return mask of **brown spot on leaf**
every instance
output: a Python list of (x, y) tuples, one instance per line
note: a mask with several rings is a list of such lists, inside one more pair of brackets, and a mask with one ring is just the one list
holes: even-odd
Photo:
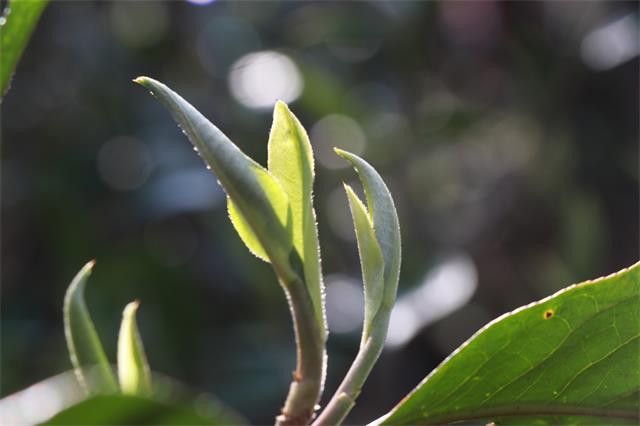
[(544, 313), (543, 315), (544, 319), (550, 319), (554, 314), (555, 313), (554, 310), (550, 309), (547, 309)]

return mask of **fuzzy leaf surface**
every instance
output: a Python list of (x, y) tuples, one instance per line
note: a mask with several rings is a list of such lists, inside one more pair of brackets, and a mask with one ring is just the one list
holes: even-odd
[(95, 262), (91, 261), (84, 266), (73, 279), (65, 295), (63, 311), (65, 335), (72, 365), (79, 381), (88, 393), (112, 393), (118, 390), (117, 384), (85, 302), (84, 295), (85, 286)]
[(365, 307), (363, 331), (363, 341), (370, 335), (370, 331), (374, 317), (378, 311), (382, 302), (384, 286), (384, 262), (379, 244), (378, 244), (372, 222), (366, 208), (350, 186), (344, 185), (354, 223), (362, 272), (365, 297)]
[(125, 307), (118, 338), (118, 374), (121, 390), (124, 394), (144, 395), (148, 395), (152, 392), (150, 371), (145, 352), (136, 322), (136, 314), (139, 304), (137, 301), (130, 303)]
[(263, 247), (248, 221), (244, 217), (231, 198), (227, 196), (227, 211), (231, 222), (234, 228), (245, 245), (254, 256), (266, 262), (269, 262), (268, 254)]
[(640, 420), (640, 262), (631, 267), (606, 277), (573, 285), (547, 298), (518, 309), (491, 322), (455, 351), (387, 415), (375, 423), (388, 425), (441, 424), (462, 421), (484, 424), (493, 421), (500, 425), (521, 424), (637, 424)]
[(267, 258), (282, 275), (290, 272), (289, 257), (292, 246), (290, 207), (287, 196), (276, 179), (264, 168), (242, 152), (234, 143), (189, 103), (165, 85), (149, 77), (139, 77), (133, 81), (145, 87), (167, 108), (206, 163), (216, 174), (223, 188), (234, 204), (229, 209), (233, 225), (243, 224), (236, 228), (241, 238), (252, 252), (263, 259)]
[(268, 170), (278, 181), (287, 195), (291, 208), (292, 235), (293, 245), (303, 263), (304, 279), (313, 303), (318, 323), (322, 325), (323, 338), (326, 337), (326, 323), (322, 298), (323, 286), (317, 226), (312, 196), (314, 176), (314, 162), (312, 150), (309, 138), (303, 126), (284, 102), (278, 101), (274, 107), (273, 120), (268, 143)]
[(392, 197), (384, 181), (375, 169), (368, 163), (356, 155), (340, 149), (335, 149), (336, 153), (350, 163), (356, 170), (363, 186), (367, 202), (368, 213), (373, 223), (375, 234), (383, 256), (385, 268), (384, 273), (384, 288), (382, 302), (384, 309), (390, 311), (395, 301), (399, 276), (401, 259), (400, 227), (396, 210)]

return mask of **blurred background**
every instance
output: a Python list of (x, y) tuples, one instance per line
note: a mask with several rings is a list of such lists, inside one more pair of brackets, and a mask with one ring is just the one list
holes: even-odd
[(197, 0), (165, 2), (52, 2), (43, 14), (2, 105), (2, 269), (2, 332), (0, 397), (70, 368), (62, 327), (62, 299), (69, 281), (87, 260), (98, 259), (86, 296), (96, 325), (113, 362), (121, 309), (131, 300), (140, 298), (139, 323), (152, 368), (215, 395), (257, 424), (270, 424), (282, 404), (295, 364), (293, 334), (286, 302), (269, 266), (249, 254), (228, 222), (223, 193), (165, 110), (131, 79), (142, 74), (160, 79), (188, 99), (249, 154), (264, 165), (273, 101), (284, 99), (308, 129), (316, 156), (315, 200), (323, 258), (330, 330), (328, 376), (324, 402), (330, 397), (357, 351), (362, 315), (361, 281), (355, 238), (341, 181), (357, 184), (354, 172), (330, 150), (335, 145), (361, 155), (379, 170), (394, 194), (402, 228), (403, 260), (398, 303), (390, 326), (389, 342), (349, 420), (359, 424), (381, 416), (474, 331), (497, 316), (548, 295), (569, 284), (615, 271), (638, 261), (638, 98), (639, 52), (638, 11), (636, 2), (297, 2), (232, 2)]

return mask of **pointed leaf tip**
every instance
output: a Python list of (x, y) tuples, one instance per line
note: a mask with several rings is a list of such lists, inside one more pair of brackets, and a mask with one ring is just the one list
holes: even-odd
[(147, 395), (151, 393), (151, 377), (149, 367), (144, 349), (139, 333), (136, 321), (136, 315), (140, 302), (138, 300), (128, 303), (123, 312), (123, 316), (118, 339), (118, 375), (122, 392), (128, 394)]
[(362, 183), (367, 201), (368, 213), (372, 221), (376, 239), (380, 247), (383, 256), (385, 268), (384, 273), (384, 294), (382, 303), (386, 309), (390, 310), (395, 302), (397, 287), (399, 276), (401, 257), (400, 229), (397, 214), (392, 196), (382, 178), (372, 166), (360, 157), (347, 151), (334, 147), (336, 154), (348, 161), (355, 169)]
[(109, 363), (85, 302), (84, 297), (85, 286), (95, 264), (95, 260), (91, 260), (84, 265), (74, 278), (69, 286), (65, 295), (63, 311), (65, 336), (71, 361), (77, 378), (87, 393), (112, 393), (117, 391), (117, 385)]
[[(207, 165), (217, 176), (221, 185), (234, 204), (229, 208), (234, 226), (251, 251), (269, 259), (282, 277), (290, 277), (294, 274), (288, 262), (292, 244), (290, 230), (290, 209), (287, 196), (277, 179), (263, 167), (245, 154), (219, 129), (183, 98), (164, 84), (149, 77), (140, 77), (135, 80), (150, 91), (169, 111)], [(244, 225), (237, 228), (237, 224)]]
[(294, 248), (302, 262), (303, 268), (303, 278), (310, 294), (318, 322), (323, 330), (323, 338), (327, 335), (324, 331), (326, 325), (322, 296), (324, 292), (322, 278), (320, 252), (315, 212), (313, 206), (314, 161), (312, 147), (307, 133), (300, 121), (283, 101), (276, 101), (273, 113), (273, 121), (269, 136), (268, 147), (268, 172), (276, 178), (287, 195), (291, 211), (291, 234)]
[(149, 77), (143, 76), (139, 76), (135, 78), (131, 81), (133, 82), (144, 86), (148, 83)]

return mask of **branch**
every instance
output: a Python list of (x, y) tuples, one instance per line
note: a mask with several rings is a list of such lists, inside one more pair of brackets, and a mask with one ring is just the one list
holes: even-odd
[(332, 426), (341, 424), (344, 419), (352, 409), (365, 381), (369, 375), (379, 356), (382, 351), (386, 335), (389, 318), (389, 314), (380, 312), (380, 321), (376, 326), (369, 337), (363, 343), (354, 361), (342, 382), (330, 401), (317, 419), (313, 422), (312, 426)]
[(281, 280), (288, 300), (294, 325), (297, 353), (297, 367), (293, 374), (293, 379), (281, 414), (276, 419), (276, 426), (284, 426), (305, 425), (309, 424), (319, 400), (323, 385), (324, 367), (326, 359), (324, 341), (321, 330), (316, 320), (311, 299), (306, 286), (301, 279), (297, 278), (287, 283)]

